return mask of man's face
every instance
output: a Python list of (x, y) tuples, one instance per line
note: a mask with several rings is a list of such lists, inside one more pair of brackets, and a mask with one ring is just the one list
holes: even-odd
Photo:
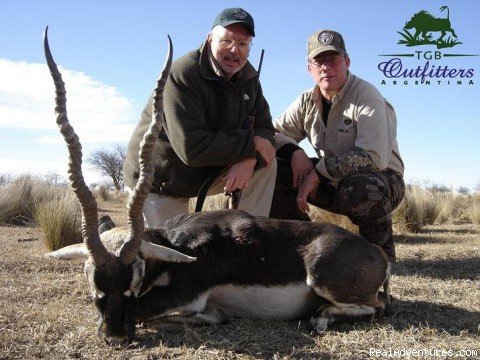
[(327, 52), (321, 54), (314, 58), (309, 60), (308, 65), (308, 70), (314, 81), (319, 87), (324, 97), (330, 100), (340, 91), (345, 84), (347, 79), (347, 72), (349, 68), (350, 62), (348, 55), (344, 55), (333, 52)]
[(216, 26), (208, 36), (208, 40), (212, 54), (227, 78), (229, 79), (237, 72), (243, 68), (247, 61), (249, 55), (251, 44), (251, 36), (243, 24), (233, 24), (226, 27)]

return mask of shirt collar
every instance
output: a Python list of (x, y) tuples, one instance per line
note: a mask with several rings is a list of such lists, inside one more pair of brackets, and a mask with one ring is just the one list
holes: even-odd
[[(347, 79), (345, 84), (339, 92), (338, 94), (333, 97), (332, 102), (332, 106), (334, 106), (342, 101), (345, 95), (345, 94), (353, 81), (353, 75), (349, 72), (351, 71), (347, 71)], [(312, 97), (313, 101), (317, 108), (322, 109), (322, 95), (320, 90), (318, 86), (315, 86)]]

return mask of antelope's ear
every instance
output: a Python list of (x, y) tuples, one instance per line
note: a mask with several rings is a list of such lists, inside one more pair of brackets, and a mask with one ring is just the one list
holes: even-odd
[(49, 253), (45, 255), (47, 257), (62, 260), (84, 259), (88, 259), (89, 253), (86, 247), (83, 243), (71, 245)]
[(147, 259), (151, 258), (167, 262), (192, 262), (197, 260), (197, 257), (192, 257), (175, 250), (148, 242), (142, 241), (140, 250), (143, 256)]

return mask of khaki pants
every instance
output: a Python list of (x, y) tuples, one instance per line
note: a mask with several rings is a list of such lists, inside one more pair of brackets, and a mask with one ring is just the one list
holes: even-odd
[[(255, 171), (249, 182), (249, 186), (243, 189), (238, 209), (246, 211), (252, 215), (257, 216), (269, 216), (275, 184), (277, 169), (277, 164), (275, 159), (268, 168), (265, 167)], [(146, 226), (149, 228), (156, 228), (160, 227), (169, 219), (177, 215), (188, 213), (188, 208), (189, 198), (184, 198), (162, 195), (155, 193), (150, 193), (147, 197), (144, 205), (143, 212)], [(207, 195), (213, 195), (222, 193), (225, 185), (225, 180), (221, 179), (226, 175), (227, 170), (224, 170), (212, 184)]]

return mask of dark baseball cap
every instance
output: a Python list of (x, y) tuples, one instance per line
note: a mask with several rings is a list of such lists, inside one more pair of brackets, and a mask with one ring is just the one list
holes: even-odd
[(251, 36), (253, 37), (255, 36), (254, 27), (254, 21), (251, 15), (247, 12), (241, 8), (226, 8), (217, 16), (212, 26), (212, 28), (218, 25), (225, 27), (232, 24), (239, 23), (244, 24), (247, 28)]
[(307, 50), (308, 58), (310, 59), (314, 58), (322, 53), (329, 51), (334, 51), (340, 54), (346, 54), (345, 44), (343, 38), (341, 34), (335, 31), (329, 30), (322, 30), (314, 33), (308, 38), (307, 45)]

